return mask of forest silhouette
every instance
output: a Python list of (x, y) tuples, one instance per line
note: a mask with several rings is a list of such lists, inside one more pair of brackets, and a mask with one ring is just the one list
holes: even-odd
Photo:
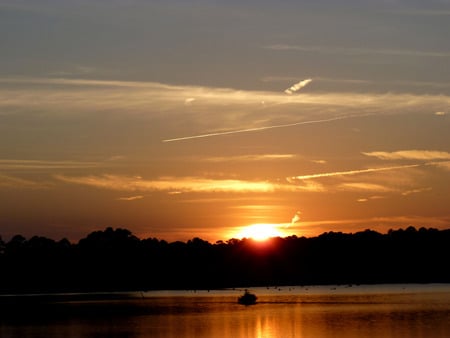
[(0, 240), (0, 294), (64, 292), (101, 292), (165, 289), (206, 289), (259, 286), (331, 284), (417, 283), (450, 282), (450, 270), (447, 265), (450, 254), (450, 229), (443, 230), (409, 227), (405, 229), (391, 230), (384, 234), (369, 230), (349, 234), (338, 232), (327, 232), (312, 238), (294, 236), (273, 238), (263, 242), (247, 239), (232, 239), (212, 244), (197, 237), (185, 242), (169, 242), (155, 238), (139, 239), (126, 229), (114, 229), (109, 227), (101, 231), (94, 231), (76, 243), (72, 243), (65, 239), (59, 241), (37, 236), (28, 239), (18, 234), (6, 242)]

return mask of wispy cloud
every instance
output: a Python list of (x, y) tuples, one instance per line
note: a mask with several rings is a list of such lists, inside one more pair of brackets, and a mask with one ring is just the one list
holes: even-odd
[[(341, 78), (335, 78), (315, 76), (314, 78), (314, 82), (317, 82), (319, 85), (323, 83), (343, 84), (350, 85), (359, 85), (372, 86), (377, 85), (382, 86), (386, 89), (389, 85), (393, 85), (410, 86), (417, 87), (446, 88), (450, 88), (450, 83), (446, 82), (417, 81), (406, 81), (402, 80), (388, 81), (373, 80), (363, 79)], [(295, 81), (298, 77), (288, 76), (266, 76), (261, 79), (262, 82), (290, 82)]]
[(446, 82), (441, 82), (421, 81), (403, 81), (397, 80), (399, 81), (379, 82), (373, 82), (376, 83), (387, 85), (389, 84), (407, 86), (419, 87), (423, 88), (425, 87), (438, 88), (448, 88), (450, 87), (450, 83)]
[(412, 194), (416, 194), (424, 192), (430, 191), (433, 189), (430, 187), (426, 187), (428, 188), (421, 188), (413, 189), (402, 192), (403, 197), (404, 196), (407, 196)]
[(386, 197), (378, 195), (372, 195), (374, 196), (370, 196), (365, 198), (361, 198), (357, 199), (357, 202), (361, 202), (362, 203), (367, 202), (371, 200), (376, 200), (383, 199)]
[[(313, 81), (324, 82), (340, 83), (357, 84), (369, 84), (373, 83), (373, 81), (361, 79), (336, 78), (324, 77), (319, 77), (315, 76)], [(290, 76), (265, 76), (261, 78), (262, 83), (263, 82), (291, 82), (295, 81), (299, 78), (298, 77)]]
[[(422, 188), (418, 188), (401, 191), (400, 189), (374, 184), (363, 184), (361, 185), (357, 183), (355, 184), (350, 183), (348, 184), (342, 184), (340, 187), (346, 190), (346, 188), (350, 188), (350, 190), (355, 190), (381, 192), (379, 193), (388, 192), (396, 192), (403, 196), (408, 196), (413, 194), (417, 194), (430, 191), (433, 189), (430, 187)], [(382, 199), (386, 196), (377, 195), (373, 195), (373, 196), (361, 198), (357, 199), (358, 202), (366, 202), (372, 200)]]
[(155, 88), (164, 87), (171, 88), (169, 87), (181, 88), (177, 86), (165, 86), (164, 84), (152, 82), (127, 81), (109, 80), (82, 79), (60, 78), (53, 78), (43, 77), (39, 78), (27, 77), (5, 77), (0, 79), (0, 83), (29, 85), (27, 84), (38, 85), (48, 85), (71, 86), (78, 86), (101, 87), (142, 88)]
[[(43, 116), (50, 119), (54, 116), (61, 118), (75, 114), (94, 116), (99, 116), (106, 113), (110, 116), (124, 116), (142, 119), (172, 119), (176, 117), (189, 121), (189, 125), (200, 132), (181, 137), (182, 127), (177, 131), (171, 131), (168, 123), (167, 136), (162, 138), (168, 142), (240, 133), (252, 132), (334, 121), (361, 116), (437, 112), (450, 105), (450, 96), (440, 95), (433, 95), (353, 93), (349, 92), (337, 93), (302, 93), (302, 95), (290, 95), (280, 92), (242, 90), (235, 89), (193, 86), (180, 86), (149, 82), (87, 80), (79, 79), (20, 78), (0, 78), (0, 115), (26, 114)], [(186, 99), (193, 104), (186, 106)]]
[(0, 188), (24, 189), (44, 189), (49, 187), (49, 184), (44, 182), (38, 182), (30, 180), (17, 177), (0, 174)]
[(378, 158), (384, 160), (423, 160), (427, 161), (434, 160), (450, 160), (450, 153), (444, 151), (424, 150), (400, 150), (402, 151), (387, 152), (383, 151), (369, 152), (363, 152), (364, 155)]
[(18, 160), (4, 159), (0, 159), (0, 169), (5, 170), (11, 170), (15, 171), (22, 170), (42, 170), (65, 169), (71, 169), (90, 168), (97, 167), (101, 165), (101, 163), (97, 162), (66, 161), (56, 161), (34, 160)]
[(355, 182), (353, 183), (344, 183), (339, 185), (339, 189), (341, 190), (358, 191), (364, 191), (383, 192), (388, 192), (394, 190), (390, 187), (388, 187), (383, 185), (372, 183), (359, 182)]
[(52, 72), (48, 75), (60, 77), (77, 76), (91, 74), (95, 72), (97, 68), (87, 66), (79, 65), (73, 65), (71, 66), (66, 69), (53, 72)]
[(348, 55), (375, 55), (398, 56), (421, 57), (450, 57), (450, 51), (426, 51), (416, 50), (394, 49), (380, 49), (360, 48), (350, 47), (346, 48), (342, 47), (337, 47), (301, 45), (275, 44), (264, 47), (267, 49), (282, 51), (316, 52), (318, 53)]
[(139, 176), (132, 177), (128, 176), (111, 175), (93, 176), (76, 176), (56, 175), (55, 178), (63, 182), (83, 185), (106, 189), (122, 191), (154, 191), (187, 193), (191, 192), (200, 193), (211, 193), (215, 192), (220, 193), (228, 192), (239, 193), (250, 193), (254, 192), (263, 193), (269, 193), (277, 191), (322, 191), (321, 185), (312, 183), (310, 184), (296, 185), (277, 183), (266, 181), (251, 181), (231, 179), (213, 179), (194, 177), (163, 177), (156, 180), (145, 180)]
[(301, 217), (300, 219), (301, 212), (299, 211), (298, 210), (292, 218), (291, 221), (290, 225), (291, 223), (291, 225), (296, 223), (300, 221)]
[(290, 76), (265, 76), (260, 79), (263, 82), (290, 82), (297, 81), (298, 79), (298, 77)]
[(124, 201), (132, 201), (139, 200), (144, 198), (144, 196), (140, 195), (136, 195), (138, 196), (123, 197), (117, 198), (117, 200)]
[(314, 81), (325, 82), (335, 83), (354, 84), (361, 85), (368, 84), (372, 84), (375, 82), (372, 80), (359, 79), (345, 78), (340, 78), (320, 77), (316, 77), (315, 76)]
[(327, 106), (345, 106), (349, 108), (357, 105), (359, 111), (365, 107), (387, 107), (430, 106), (441, 107), (450, 103), (450, 97), (439, 95), (390, 94), (332, 93), (309, 93), (301, 95), (288, 96), (277, 92), (240, 90), (229, 88), (172, 85), (153, 82), (113, 81), (74, 79), (35, 78), (0, 78), (0, 84), (7, 85), (17, 85), (9, 89), (0, 88), (0, 104), (8, 107), (19, 105), (34, 107), (46, 107), (62, 104), (73, 104), (75, 108), (80, 109), (84, 107), (92, 109), (105, 108), (116, 108), (121, 109), (125, 107), (146, 108), (156, 106), (164, 109), (169, 107), (163, 104), (177, 104), (177, 109), (185, 105), (186, 100), (191, 102), (195, 101), (199, 106), (215, 104), (219, 107), (225, 104), (241, 104), (247, 107), (254, 104), (260, 109), (262, 100), (267, 104), (301, 104)]
[(184, 105), (191, 105), (195, 100), (195, 98), (189, 98), (185, 99), (184, 103), (186, 104)]
[(296, 83), (284, 91), (286, 94), (290, 95), (298, 91), (306, 86), (313, 81), (311, 80), (313, 79), (306, 79)]
[(294, 154), (253, 154), (251, 155), (240, 155), (236, 156), (212, 157), (202, 158), (202, 160), (209, 162), (227, 162), (234, 161), (238, 162), (243, 161), (243, 162), (250, 161), (267, 161), (290, 160), (298, 156)]
[(437, 162), (433, 163), (433, 165), (439, 168), (450, 171), (450, 161), (444, 161), (442, 162)]
[(287, 207), (284, 205), (262, 204), (246, 204), (244, 205), (239, 205), (231, 206), (230, 209), (248, 210), (252, 211), (263, 212), (261, 211), (273, 210), (284, 209)]

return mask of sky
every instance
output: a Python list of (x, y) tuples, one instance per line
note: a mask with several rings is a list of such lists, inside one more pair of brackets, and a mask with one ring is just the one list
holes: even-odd
[(127, 228), (140, 238), (154, 237), (171, 241), (199, 237), (212, 242), (238, 237), (242, 230), (257, 224), (269, 224), (284, 235), (313, 236), (329, 231), (357, 232), (369, 228), (380, 232), (410, 226), (450, 229), (450, 38), (450, 0), (311, 1), (159, 0), (0, 0), (0, 235), (5, 240), (16, 234), (76, 240), (109, 226)]

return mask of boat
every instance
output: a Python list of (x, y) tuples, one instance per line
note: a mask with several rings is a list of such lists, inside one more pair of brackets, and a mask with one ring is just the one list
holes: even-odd
[(257, 297), (256, 295), (251, 293), (247, 290), (245, 290), (244, 294), (238, 298), (238, 303), (244, 305), (252, 305), (256, 304)]

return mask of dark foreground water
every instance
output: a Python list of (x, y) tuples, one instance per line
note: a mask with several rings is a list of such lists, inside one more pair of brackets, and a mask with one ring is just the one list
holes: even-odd
[(132, 338), (163, 337), (305, 337), (450, 337), (450, 285), (425, 285), (324, 286), (268, 288), (255, 288), (251, 289), (258, 297), (258, 304), (244, 307), (236, 302), (242, 290), (200, 291), (163, 291), (139, 293), (99, 294), (92, 295), (74, 294), (18, 297), (14, 296), (0, 296), (0, 338), (17, 337), (65, 337), (101, 338), (108, 337)]

